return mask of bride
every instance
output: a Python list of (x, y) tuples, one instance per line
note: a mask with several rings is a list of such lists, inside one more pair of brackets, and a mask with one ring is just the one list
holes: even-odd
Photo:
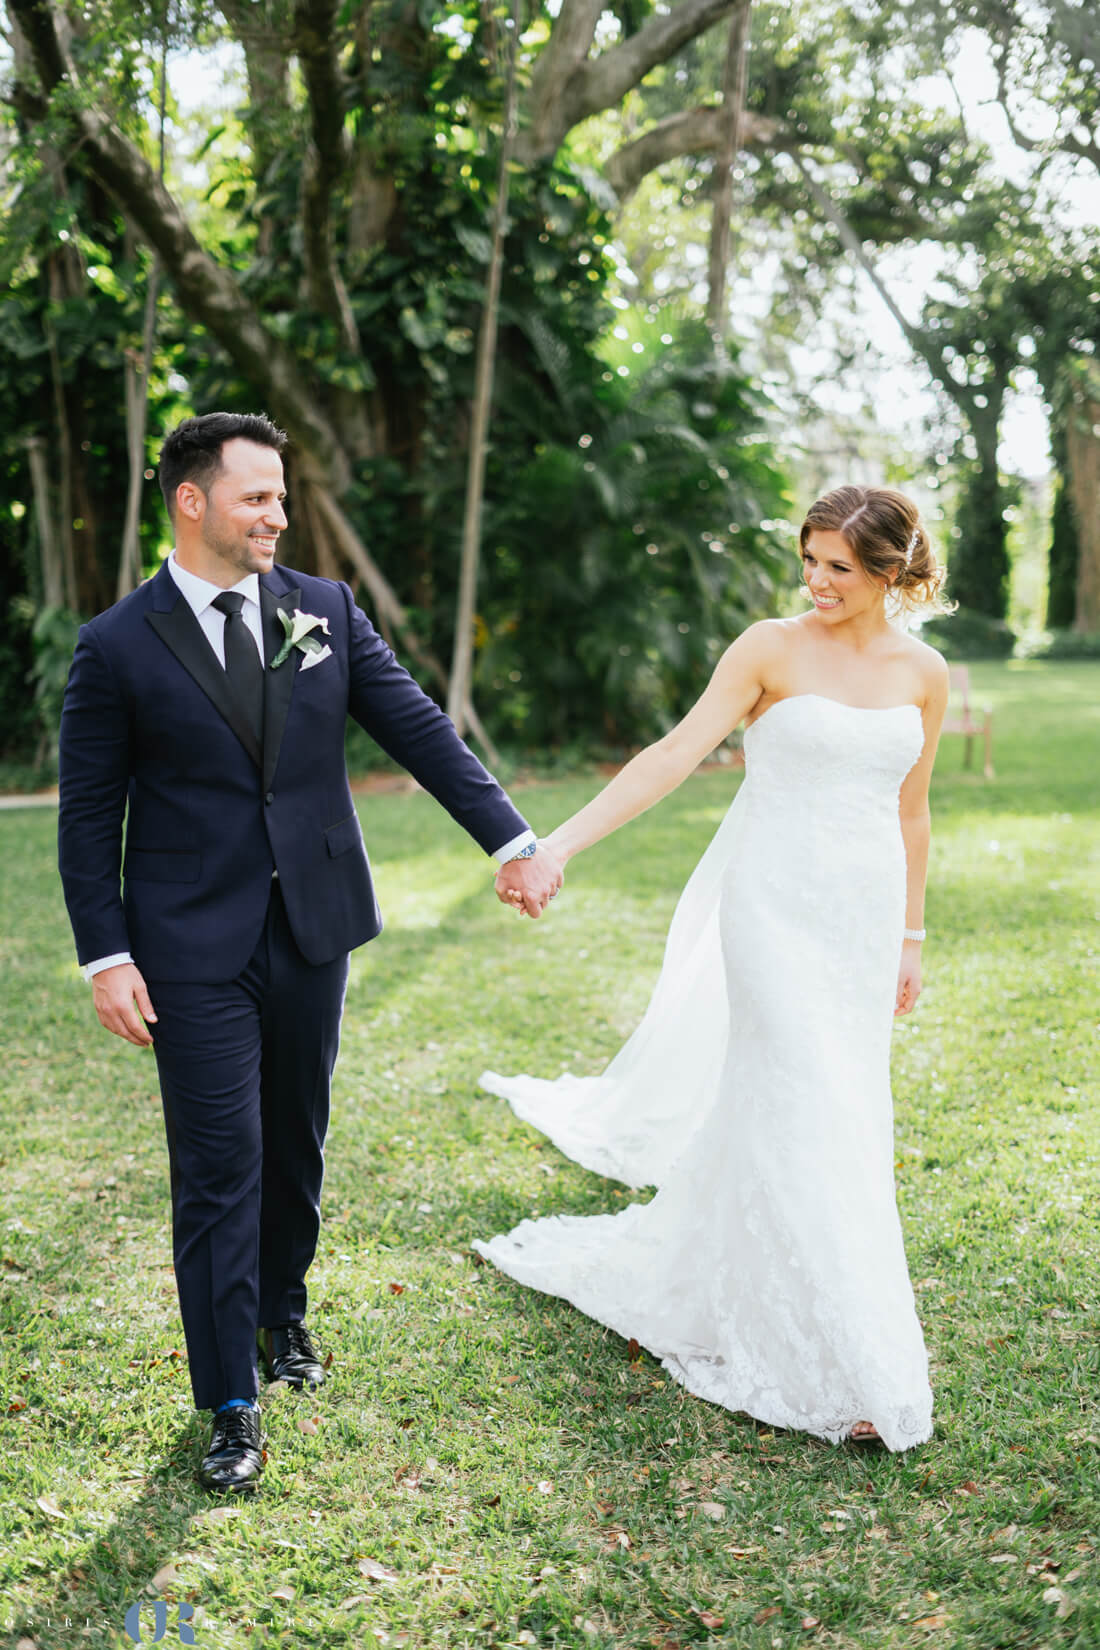
[(890, 622), (891, 615), (937, 608), (943, 578), (914, 504), (896, 490), (843, 486), (817, 501), (799, 534), (804, 577), (813, 609), (796, 618), (755, 623), (727, 649), (702, 697), (678, 726), (627, 764), (595, 799), (551, 833), (545, 844), (562, 864), (669, 794), (744, 719), (746, 777), (727, 816), (684, 890), (671, 925), (661, 974), (642, 1024), (599, 1078), (482, 1075), (481, 1081), (583, 1166), (658, 1193), (613, 1215), (531, 1219), (475, 1248), (518, 1282), (567, 1299), (593, 1318), (648, 1348), (689, 1391), (771, 1425), (905, 1449), (930, 1437), (932, 1398), (895, 1201), (889, 1061), (891, 1016), (909, 1014), (920, 995), (924, 892), (929, 840), (928, 784), (947, 698), (947, 671), (941, 655)]

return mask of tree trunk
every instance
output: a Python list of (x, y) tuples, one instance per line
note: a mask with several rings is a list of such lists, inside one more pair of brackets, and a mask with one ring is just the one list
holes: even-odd
[(1072, 628), (1076, 614), (1076, 600), (1080, 551), (1080, 544), (1069, 483), (1061, 468), (1056, 475), (1048, 557), (1047, 601), (1045, 623), (1051, 629)]
[(140, 518), (145, 479), (145, 443), (147, 426), (148, 382), (155, 341), (156, 302), (160, 263), (154, 256), (148, 270), (141, 353), (127, 350), (124, 369), (125, 383), (125, 407), (128, 461), (128, 487), (115, 599), (120, 600), (137, 586), (141, 578)]
[(964, 471), (963, 492), (956, 518), (958, 533), (949, 560), (949, 593), (961, 606), (994, 619), (1004, 619), (1007, 611), (1009, 564), (1007, 550), (1007, 529), (1004, 517), (1005, 499), (997, 461), (998, 406), (974, 432), (978, 453), (977, 461)]
[(78, 586), (73, 539), (73, 462), (72, 443), (58, 349), (53, 324), (47, 321), (46, 328), (49, 351), (55, 422), (58, 439), (57, 456), (58, 478), (57, 501), (57, 536), (62, 577), (62, 605), (73, 611), (78, 611)]
[[(141, 577), (140, 526), (141, 503), (145, 477), (145, 445), (148, 403), (148, 384), (155, 342), (157, 292), (160, 270), (159, 260), (154, 254), (148, 267), (140, 361), (135, 360), (132, 351), (127, 351), (124, 369), (128, 473), (128, 488), (115, 598), (120, 600), (137, 586)], [(165, 127), (167, 88), (167, 17), (161, 39), (159, 101), (159, 153), (158, 176), (163, 185), (166, 158)], [(132, 229), (126, 225), (127, 256), (137, 263)]]
[(733, 168), (742, 145), (746, 96), (751, 12), (751, 0), (739, 0), (730, 25), (722, 88), (722, 141), (714, 162), (716, 181), (713, 200), (708, 258), (708, 284), (707, 319), (716, 341), (724, 338), (727, 329), (726, 298), (727, 273), (733, 252), (730, 230), (733, 186)]
[[(517, 126), (516, 68), (519, 27), (519, 0), (513, 0), (509, 36), (506, 108), (501, 140), (491, 254), (487, 277), (485, 302), (479, 330), (469, 446), (458, 605), (447, 711), (460, 734), (464, 731), (471, 692), (474, 640), (474, 614), (480, 550), (484, 482), (499, 314), (499, 303), (507, 225), (509, 173)], [(495, 765), (497, 758), (490, 746), (490, 758)]]
[(1074, 630), (1091, 634), (1100, 633), (1100, 373), (1094, 372), (1079, 388), (1070, 405), (1066, 436), (1068, 482), (1079, 541)]
[(65, 576), (60, 544), (54, 521), (46, 453), (46, 444), (42, 436), (30, 436), (26, 440), (34, 503), (41, 572), (43, 607), (59, 609), (65, 607)]

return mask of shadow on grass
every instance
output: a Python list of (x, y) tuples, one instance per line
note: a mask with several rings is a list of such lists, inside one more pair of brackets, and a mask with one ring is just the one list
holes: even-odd
[[(59, 1632), (68, 1622), (72, 1633), (82, 1632), (83, 1642), (132, 1643), (125, 1626), (126, 1611), (137, 1601), (144, 1601), (142, 1639), (151, 1641), (154, 1631), (153, 1599), (185, 1600), (197, 1608), (204, 1601), (192, 1588), (174, 1585), (168, 1576), (154, 1589), (152, 1579), (186, 1549), (196, 1516), (216, 1522), (241, 1516), (242, 1508), (221, 1505), (199, 1486), (194, 1473), (206, 1438), (202, 1419), (195, 1415), (166, 1442), (159, 1461), (147, 1474), (144, 1490), (56, 1576), (53, 1606), (9, 1616), (14, 1626), (13, 1643), (26, 1636), (43, 1645), (65, 1642), (68, 1634)], [(167, 1642), (176, 1642), (174, 1611), (170, 1606)], [(144, 1452), (144, 1437), (138, 1447)]]

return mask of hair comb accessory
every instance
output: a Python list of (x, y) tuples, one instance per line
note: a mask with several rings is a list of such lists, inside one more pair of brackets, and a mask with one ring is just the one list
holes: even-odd
[(910, 565), (914, 551), (916, 548), (920, 538), (920, 529), (918, 528), (913, 531), (908, 543), (905, 554), (905, 562), (907, 567)]

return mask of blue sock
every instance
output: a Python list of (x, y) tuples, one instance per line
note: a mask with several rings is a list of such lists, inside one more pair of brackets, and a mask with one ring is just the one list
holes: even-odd
[(243, 1407), (254, 1407), (254, 1401), (240, 1398), (232, 1398), (218, 1406), (213, 1413), (217, 1414), (232, 1408)]

